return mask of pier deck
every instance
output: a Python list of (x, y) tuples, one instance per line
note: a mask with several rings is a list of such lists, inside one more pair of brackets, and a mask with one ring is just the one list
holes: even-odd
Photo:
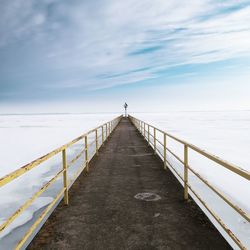
[[(61, 202), (27, 249), (98, 249), (173, 249), (232, 249), (193, 201), (185, 202), (183, 198), (183, 188), (177, 180), (169, 170), (165, 171), (162, 167), (162, 163), (128, 119), (123, 119), (103, 147), (99, 150), (99, 155), (91, 161), (89, 174), (82, 173), (70, 190), (69, 195), (70, 202), (67, 207)], [(153, 201), (137, 200), (134, 195), (144, 192), (158, 194), (161, 199)]]

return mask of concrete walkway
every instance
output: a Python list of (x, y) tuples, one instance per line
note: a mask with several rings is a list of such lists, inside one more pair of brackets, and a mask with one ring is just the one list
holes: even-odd
[[(94, 158), (90, 165), (90, 174), (82, 174), (75, 183), (70, 190), (70, 203), (68, 207), (61, 203), (50, 217), (29, 247), (29, 249), (87, 249), (91, 250), (100, 249), (205, 249), (231, 249), (223, 238), (193, 201), (185, 202), (183, 198), (183, 189), (171, 172), (163, 170), (161, 161), (153, 154), (153, 150), (149, 147), (136, 129), (127, 119), (123, 119), (109, 139), (101, 149), (98, 157)], [(134, 196), (142, 192), (158, 194), (161, 199), (153, 201), (137, 200)], [(158, 198), (155, 196), (151, 196), (147, 199)]]

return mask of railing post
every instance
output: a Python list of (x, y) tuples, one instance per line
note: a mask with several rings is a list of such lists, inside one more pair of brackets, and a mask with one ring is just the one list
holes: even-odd
[(102, 145), (104, 142), (104, 129), (102, 125)]
[(88, 157), (88, 139), (86, 134), (85, 139), (85, 157), (86, 171), (89, 172), (89, 168)]
[(144, 140), (145, 138), (145, 121), (144, 123)]
[(106, 140), (107, 138), (107, 122), (105, 125), (106, 129), (105, 134), (106, 132)]
[(150, 146), (150, 127), (148, 123), (148, 143)]
[(188, 147), (185, 143), (184, 148), (184, 199), (187, 200), (188, 200)]
[(99, 149), (98, 142), (98, 129), (95, 130), (96, 144), (96, 155), (98, 155), (98, 147)]
[(154, 128), (154, 152), (156, 155), (156, 128)]
[(166, 136), (167, 138), (166, 133), (164, 133), (164, 169), (166, 170), (167, 169), (166, 158), (167, 147), (166, 142), (167, 142), (166, 138)]
[(68, 205), (69, 201), (68, 196), (68, 191), (67, 176), (67, 164), (66, 153), (66, 149), (67, 148), (63, 149), (62, 153), (63, 167), (64, 173), (63, 171), (63, 176), (64, 190), (65, 188), (64, 193), (64, 201), (65, 205)]

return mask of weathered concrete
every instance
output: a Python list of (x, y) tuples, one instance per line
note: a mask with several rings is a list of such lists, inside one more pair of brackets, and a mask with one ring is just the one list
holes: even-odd
[[(170, 171), (163, 171), (162, 162), (154, 155), (152, 150), (128, 120), (124, 118), (114, 132), (107, 143), (101, 148), (99, 156), (91, 162), (89, 175), (82, 174), (70, 190), (70, 206), (64, 206), (62, 202), (54, 212), (29, 247), (29, 249), (146, 249), (231, 249), (230, 247), (193, 201), (183, 202), (183, 189)], [(162, 199), (155, 201), (148, 201), (138, 200), (133, 197), (140, 192), (152, 192), (159, 195)]]

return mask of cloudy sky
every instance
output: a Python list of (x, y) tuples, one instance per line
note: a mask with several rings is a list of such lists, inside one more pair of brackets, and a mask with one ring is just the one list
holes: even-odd
[(250, 109), (250, 1), (240, 0), (167, 0), (125, 0), (19, 0), (0, 0), (0, 112), (30, 112), (34, 111), (45, 112), (64, 112), (119, 111), (124, 101), (127, 101), (131, 110), (138, 111), (241, 109)]

